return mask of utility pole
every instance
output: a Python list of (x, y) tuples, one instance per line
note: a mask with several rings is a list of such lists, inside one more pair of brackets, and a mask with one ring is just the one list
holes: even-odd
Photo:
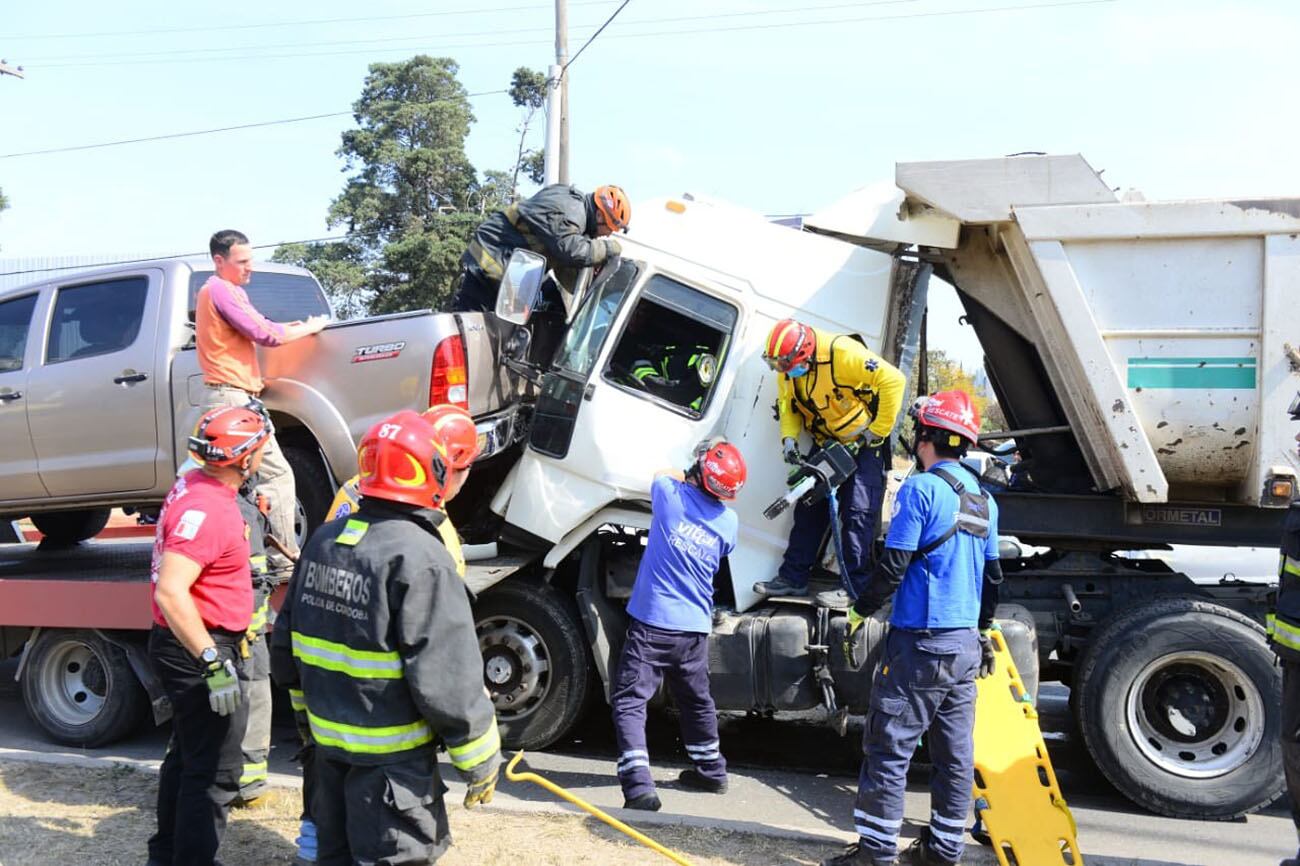
[(547, 185), (568, 181), (567, 155), (568, 145), (567, 116), (567, 82), (563, 69), (567, 61), (567, 0), (556, 0), (556, 63), (548, 68), (547, 113), (546, 137), (544, 148), (544, 180)]
[(6, 60), (0, 59), (0, 76), (6, 75), (10, 75), (21, 79), (25, 77), (21, 66), (10, 66)]

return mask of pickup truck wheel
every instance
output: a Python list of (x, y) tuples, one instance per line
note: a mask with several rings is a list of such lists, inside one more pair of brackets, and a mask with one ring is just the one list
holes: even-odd
[(1273, 801), (1284, 789), (1280, 740), (1281, 679), (1261, 626), (1244, 615), (1200, 598), (1171, 597), (1154, 599), (1123, 612), (1094, 632), (1072, 688), (1077, 722), (1088, 749), (1104, 775), (1131, 800), (1155, 812), (1174, 817), (1227, 820), (1255, 811)]
[(306, 447), (291, 445), (283, 445), (282, 450), (294, 473), (296, 499), (295, 504), (295, 532), (297, 545), (300, 549), (316, 528), (321, 525), (334, 495), (334, 489), (329, 475), (322, 463), (318, 451)]
[(32, 523), (45, 537), (45, 541), (52, 547), (68, 546), (93, 537), (105, 528), (111, 515), (111, 509), (90, 509), (86, 510), (36, 513), (31, 516)]
[(93, 632), (75, 630), (55, 629), (42, 631), (28, 653), (22, 680), (22, 696), (29, 715), (55, 742), (84, 747), (95, 747), (119, 740), (137, 728), (149, 706), (147, 697), (122, 650)]
[(540, 749), (560, 740), (579, 721), (594, 683), (585, 636), (573, 604), (551, 586), (523, 581), (501, 583), (480, 597), (475, 607), (476, 630), (484, 660), (484, 681), (495, 705), (503, 744), (514, 749)]

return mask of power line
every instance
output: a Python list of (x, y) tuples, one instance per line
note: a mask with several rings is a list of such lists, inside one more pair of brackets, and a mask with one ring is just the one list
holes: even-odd
[[(368, 16), (297, 20), (227, 25), (212, 25), (172, 28), (161, 28), (127, 31), (110, 31), (74, 33), (7, 35), (7, 40), (52, 40), (184, 33), (225, 31), (306, 26), (324, 24), (398, 20), (508, 12), (549, 9), (547, 5), (532, 4), (523, 6), (449, 10), (434, 12), (379, 16)], [(610, 0), (578, 0), (573, 6), (607, 5)]]
[[(0, 159), (5, 159), (113, 147), (148, 142), (189, 137), (247, 129), (294, 123), (341, 116), (352, 115), (353, 111), (343, 111), (228, 126), (130, 139), (12, 153), (0, 154)], [(507, 89), (464, 94), (466, 98), (509, 93)], [(427, 104), (458, 101), (453, 99), (435, 100)]]
[(561, 70), (560, 74), (562, 77), (567, 70), (596, 38), (600, 35), (619, 14), (629, 4), (630, 0), (623, 0), (622, 4), (611, 14), (608, 18), (587, 40), (573, 56), (566, 62)]

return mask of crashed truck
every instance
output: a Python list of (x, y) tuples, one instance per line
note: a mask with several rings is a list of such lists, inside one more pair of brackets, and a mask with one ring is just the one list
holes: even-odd
[[(639, 203), (622, 259), (590, 280), (562, 287), (567, 328), (557, 348), (538, 361), (527, 325), (501, 324), (502, 374), (531, 380), (532, 422), (507, 475), (488, 473), (452, 504), (460, 525), (497, 548), (471, 572), (486, 678), (508, 743), (533, 749), (557, 741), (607, 692), (650, 515), (647, 489), (655, 469), (686, 465), (697, 441), (724, 434), (746, 454), (750, 479), (737, 500), (740, 540), (717, 579), (717, 616), (709, 653), (713, 694), (720, 710), (765, 713), (826, 708), (832, 720), (870, 708), (870, 670), (886, 626), (871, 620), (845, 654), (846, 613), (802, 600), (760, 600), (750, 587), (777, 572), (791, 517), (764, 520), (764, 509), (787, 489), (774, 415), (775, 380), (760, 356), (765, 336), (777, 320), (791, 315), (830, 331), (855, 333), (908, 373), (916, 362), (930, 278), (954, 285), (985, 354), (987, 374), (1010, 428), (989, 438), (1014, 441), (1022, 459), (1015, 484), (999, 494), (1005, 578), (998, 614), (1027, 682), (1063, 681), (1085, 746), (1108, 779), (1134, 802), (1166, 815), (1226, 819), (1261, 808), (1281, 793), (1280, 676), (1262, 626), (1275, 585), (1228, 580), (1200, 585), (1159, 560), (1125, 554), (1172, 544), (1273, 546), (1296, 488), (1297, 461), (1286, 411), (1299, 381), (1286, 346), (1300, 284), (1300, 200), (1121, 202), (1081, 156), (1036, 157), (897, 165), (895, 182), (863, 190), (807, 220), (804, 232), (772, 224), (756, 213), (688, 196)], [(685, 342), (712, 356), (702, 399), (685, 405), (625, 375), (647, 347)], [(520, 258), (503, 286), (503, 308), (539, 273)]]

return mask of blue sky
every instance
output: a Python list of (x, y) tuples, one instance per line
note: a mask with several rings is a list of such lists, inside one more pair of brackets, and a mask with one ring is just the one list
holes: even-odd
[[(995, 156), (1026, 150), (1083, 153), (1114, 187), (1138, 187), (1150, 198), (1300, 194), (1300, 115), (1287, 97), (1300, 25), (1300, 3), (1116, 0), (1065, 5), (1039, 0), (813, 0), (797, 5), (777, 2), (634, 0), (571, 68), (572, 176), (578, 185), (618, 182), (635, 198), (689, 191), (722, 197), (770, 214), (811, 211), (862, 185), (891, 175), (894, 161)], [(553, 57), (552, 5), (534, 0), (315, 2), (289, 0), (249, 7), (145, 2), (5, 4), (0, 55), (27, 68), (26, 80), (0, 76), (0, 154), (348, 110), (369, 64), (425, 53), (456, 58), (468, 91), (504, 89), (516, 65), (544, 69)], [(258, 243), (326, 236), (325, 209), (344, 179), (334, 151), (350, 116), (158, 142), (0, 161), (0, 185), (12, 204), (0, 217), (0, 257), (130, 252), (168, 254), (202, 249), (212, 229), (238, 225)], [(519, 112), (501, 95), (476, 98), (469, 154), (477, 169), (505, 167), (513, 161)], [(618, 6), (617, 0), (570, 0), (571, 50)], [(267, 24), (340, 18), (371, 20), (273, 26)]]

